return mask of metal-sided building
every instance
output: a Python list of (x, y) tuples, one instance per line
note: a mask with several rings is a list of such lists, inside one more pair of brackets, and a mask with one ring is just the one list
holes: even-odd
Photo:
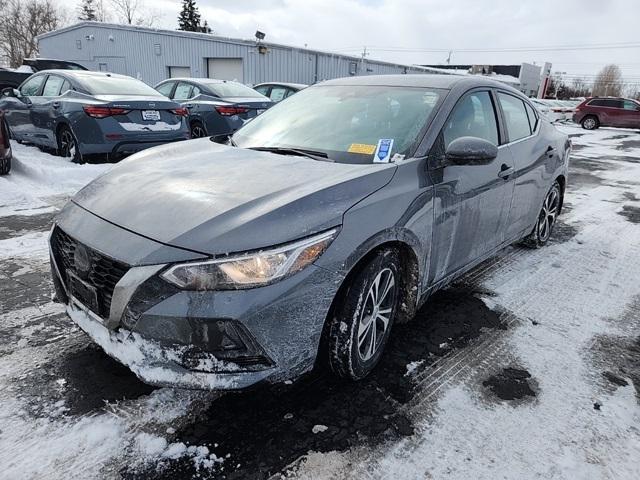
[(226, 80), (234, 80), (250, 85), (270, 81), (290, 82), (311, 84), (323, 80), (354, 75), (420, 73), (433, 73), (429, 68), (397, 64), (350, 56), (253, 40), (244, 40), (221, 37), (209, 34), (157, 29), (97, 22), (83, 22), (44, 34), (37, 38), (40, 57), (61, 59), (77, 62), (90, 69), (130, 75), (153, 85), (169, 77), (208, 77)]

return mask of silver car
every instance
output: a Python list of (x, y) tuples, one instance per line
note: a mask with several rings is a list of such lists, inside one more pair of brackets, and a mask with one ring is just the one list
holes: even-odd
[(109, 73), (75, 70), (47, 70), (34, 74), (22, 83), (18, 89), (7, 88), (3, 90), (0, 100), (0, 110), (4, 110), (6, 119), (12, 138), (56, 151), (59, 155), (70, 158), (80, 164), (93, 154), (107, 155), (111, 159), (118, 159), (149, 147), (190, 138), (189, 129), (186, 120), (188, 113), (185, 108), (163, 96), (151, 87), (140, 81), (127, 76)]

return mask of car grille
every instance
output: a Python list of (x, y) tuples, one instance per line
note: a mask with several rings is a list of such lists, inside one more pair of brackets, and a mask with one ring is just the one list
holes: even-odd
[[(97, 307), (88, 306), (94, 313), (105, 319), (109, 317), (112, 296), (116, 284), (125, 274), (130, 269), (127, 265), (106, 256), (75, 240), (56, 226), (52, 232), (51, 241), (51, 249), (63, 281), (68, 285), (67, 270), (77, 275), (90, 286), (96, 289), (98, 298)], [(75, 252), (78, 245), (82, 245), (87, 251), (90, 261), (90, 266), (88, 272), (79, 272), (75, 264)]]

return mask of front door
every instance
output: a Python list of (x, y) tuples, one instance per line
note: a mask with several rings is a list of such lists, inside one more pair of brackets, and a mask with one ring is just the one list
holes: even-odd
[(7, 97), (4, 102), (5, 117), (13, 135), (18, 139), (28, 141), (33, 141), (35, 130), (31, 120), (31, 110), (33, 106), (32, 100), (40, 94), (43, 83), (46, 77), (45, 75), (33, 75), (26, 80), (19, 88), (20, 94), (19, 98), (13, 97)]
[[(434, 224), (430, 276), (430, 282), (436, 282), (461, 269), (494, 249), (503, 242), (513, 191), (513, 161), (509, 148), (499, 147), (497, 157), (485, 165), (448, 165), (430, 171), (435, 188)], [(500, 140), (494, 96), (487, 89), (467, 93), (455, 106), (434, 147), (436, 154), (441, 156), (452, 141), (463, 136), (479, 137), (499, 146)]]

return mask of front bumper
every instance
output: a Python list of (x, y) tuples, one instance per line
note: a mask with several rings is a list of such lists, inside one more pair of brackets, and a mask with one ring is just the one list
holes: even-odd
[[(51, 264), (58, 299), (67, 304), (67, 312), (74, 322), (111, 356), (127, 366), (143, 381), (154, 385), (218, 390), (241, 389), (265, 380), (276, 382), (295, 378), (313, 367), (319, 346), (323, 325), (340, 281), (336, 275), (312, 265), (295, 275), (273, 285), (247, 290), (194, 292), (179, 290), (160, 279), (159, 274), (167, 266), (163, 264), (131, 266), (115, 285), (108, 311), (87, 307), (69, 292), (68, 277), (64, 272), (73, 267), (51, 248)], [(101, 244), (99, 239), (113, 237), (96, 230), (95, 238), (83, 239), (83, 245), (95, 252), (113, 250), (113, 245)], [(49, 246), (56, 244), (52, 233)], [(108, 228), (118, 228), (108, 223)]]

